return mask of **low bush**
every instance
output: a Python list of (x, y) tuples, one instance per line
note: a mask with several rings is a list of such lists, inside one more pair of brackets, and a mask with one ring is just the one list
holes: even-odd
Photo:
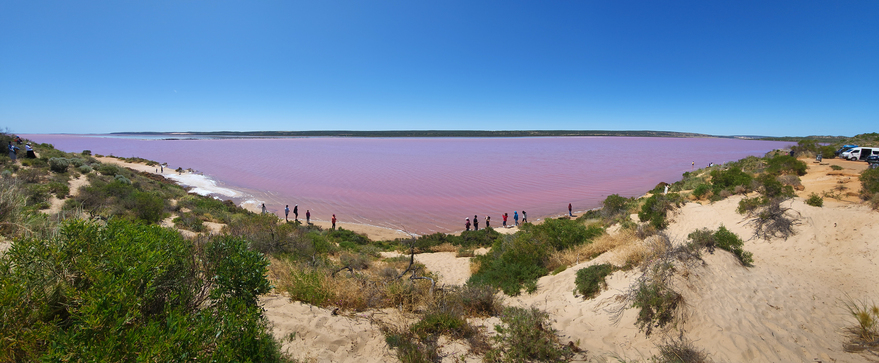
[(607, 264), (600, 264), (598, 265), (594, 265), (578, 270), (576, 276), (574, 293), (582, 295), (583, 299), (589, 299), (599, 294), (607, 285), (604, 279), (614, 271), (613, 265)]
[(530, 232), (533, 237), (557, 250), (561, 250), (586, 243), (590, 243), (594, 238), (603, 234), (605, 229), (598, 225), (585, 226), (581, 221), (566, 219), (560, 219), (546, 218), (543, 223), (538, 225), (530, 224), (520, 227), (525, 231)]
[(639, 313), (636, 321), (636, 325), (649, 336), (652, 332), (654, 328), (662, 328), (676, 320), (678, 308), (683, 303), (683, 297), (662, 281), (657, 279), (650, 279), (652, 280), (641, 281), (634, 292), (632, 306), (639, 309)]
[(529, 309), (514, 307), (507, 307), (501, 315), (502, 324), (496, 325), (495, 329), (498, 334), (492, 338), (495, 344), (494, 349), (486, 354), (484, 360), (488, 362), (567, 362), (573, 358), (574, 352), (567, 346), (560, 344), (557, 335), (557, 331), (553, 328), (549, 319), (549, 314), (533, 307)]
[(879, 192), (879, 168), (873, 169), (869, 168), (864, 170), (859, 177), (862, 185), (862, 190), (861, 192), (865, 199), (868, 199)]
[(626, 198), (622, 197), (617, 194), (610, 194), (602, 203), (602, 208), (600, 212), (601, 216), (606, 220), (611, 221), (623, 216), (628, 217), (628, 212), (633, 201), (633, 198)]
[(540, 277), (546, 275), (548, 271), (545, 266), (545, 261), (552, 249), (548, 244), (537, 239), (530, 233), (520, 231), (516, 234), (499, 238), (487, 254), (473, 258), (479, 265), (478, 270), (468, 279), (468, 284), (482, 285), (489, 285), (500, 289), (508, 295), (518, 295), (524, 286), (529, 292), (536, 290), (536, 280)]
[(751, 183), (753, 177), (747, 173), (744, 172), (737, 167), (731, 167), (725, 170), (714, 170), (710, 173), (712, 186), (712, 191), (715, 195), (719, 195), (723, 191), (733, 191), (737, 187), (743, 187), (747, 188)]
[(355, 232), (341, 228), (338, 228), (334, 230), (329, 230), (326, 235), (327, 240), (338, 243), (344, 241), (348, 242), (352, 242), (359, 245), (366, 245), (372, 242), (369, 238), (362, 234), (359, 234)]
[(266, 262), (260, 253), (247, 252), (245, 241), (215, 240), (200, 248), (183, 239), (175, 230), (137, 224), (118, 219), (104, 225), (80, 221), (67, 222), (52, 240), (26, 239), (17, 241), (0, 260), (0, 308), (4, 315), (0, 325), (0, 361), (125, 361), (135, 357), (149, 361), (173, 361), (185, 356), (187, 360), (246, 361), (281, 361), (278, 345), (273, 339), (254, 297), (268, 291), (269, 284), (264, 277)]
[(805, 200), (805, 204), (816, 207), (822, 207), (823, 205), (823, 198), (817, 194), (815, 193), (811, 193), (808, 199)]
[(707, 197), (709, 192), (711, 192), (711, 186), (707, 184), (700, 184), (693, 190), (692, 195), (698, 199), (702, 199)]
[(781, 198), (788, 198), (795, 195), (792, 186), (782, 184), (773, 174), (763, 174), (756, 179), (760, 187), (760, 191), (763, 196), (770, 199)]
[(659, 230), (665, 229), (668, 225), (667, 214), (674, 209), (680, 206), (683, 202), (682, 197), (676, 193), (671, 193), (664, 195), (653, 195), (646, 199), (638, 215), (641, 222), (649, 222), (651, 226)]
[(66, 172), (70, 164), (69, 160), (65, 158), (58, 157), (54, 157), (49, 159), (49, 164), (50, 168), (53, 172), (62, 173)]
[(173, 221), (176, 227), (179, 228), (195, 232), (202, 232), (207, 229), (201, 220), (195, 215), (191, 213), (180, 213), (179, 216), (174, 218)]
[(68, 183), (54, 182), (48, 182), (49, 191), (53, 194), (55, 194), (58, 198), (62, 199), (66, 197), (70, 192)]
[(91, 166), (87, 165), (82, 165), (77, 168), (77, 169), (80, 173), (84, 174), (88, 174), (89, 173), (93, 170)]
[(836, 171), (843, 170), (844, 168), (838, 165), (830, 165), (831, 169)]
[(768, 159), (767, 163), (768, 165), (765, 171), (770, 174), (777, 175), (794, 175), (801, 176), (805, 175), (808, 167), (804, 162), (798, 160), (794, 157), (787, 155), (780, 155)]
[(767, 204), (766, 198), (760, 197), (756, 197), (752, 198), (742, 198), (739, 202), (737, 210), (736, 208), (737, 213), (742, 214), (747, 214), (753, 211), (759, 207), (763, 206)]
[(678, 192), (686, 190), (694, 190), (698, 186), (705, 183), (705, 178), (700, 175), (701, 170), (697, 171), (689, 172), (684, 172), (680, 181), (673, 183), (669, 190), (672, 192)]
[(696, 348), (691, 341), (686, 339), (682, 336), (677, 339), (668, 340), (657, 346), (659, 354), (651, 359), (656, 363), (706, 363), (710, 362), (708, 354), (703, 351)]
[(738, 236), (731, 232), (723, 226), (720, 226), (718, 230), (713, 232), (707, 229), (696, 230), (688, 235), (688, 237), (694, 245), (700, 248), (706, 248), (709, 252), (713, 253), (714, 247), (721, 248), (734, 254), (743, 266), (752, 266), (753, 262), (753, 256), (751, 252), (744, 251), (743, 246), (743, 241)]

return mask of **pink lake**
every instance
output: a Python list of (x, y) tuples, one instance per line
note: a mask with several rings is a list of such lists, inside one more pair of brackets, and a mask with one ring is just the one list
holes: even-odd
[(300, 138), (165, 140), (75, 135), (21, 135), (36, 142), (52, 144), (62, 151), (77, 152), (87, 149), (97, 154), (144, 158), (169, 164), (170, 169), (191, 168), (215, 180), (219, 186), (243, 191), (251, 201), (265, 202), (268, 208), (282, 217), (284, 204), (299, 205), (301, 219), (309, 209), (313, 219), (326, 220), (334, 213), (340, 221), (380, 226), (422, 234), (463, 230), (464, 218), (478, 215), (482, 225), (487, 214), (491, 216), (493, 226), (501, 225), (501, 214), (526, 210), (531, 221), (565, 213), (569, 202), (576, 212), (596, 208), (607, 195), (616, 193), (626, 197), (641, 195), (659, 183), (679, 181), (682, 173), (708, 164), (732, 161), (751, 155), (760, 156), (771, 150), (790, 146), (787, 142), (710, 138), (558, 137), (513, 138)]

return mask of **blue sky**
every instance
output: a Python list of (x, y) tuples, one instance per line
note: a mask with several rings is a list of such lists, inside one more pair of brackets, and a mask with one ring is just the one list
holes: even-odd
[(850, 135), (876, 131), (879, 124), (879, 1), (443, 1), (9, 1), (0, 2), (0, 126), (17, 133), (94, 133), (143, 131), (358, 130), (426, 130), (431, 129), (518, 130), (542, 129), (683, 131), (722, 135)]

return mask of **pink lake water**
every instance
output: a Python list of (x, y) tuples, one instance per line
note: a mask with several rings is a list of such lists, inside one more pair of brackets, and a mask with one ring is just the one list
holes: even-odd
[(268, 209), (282, 217), (284, 205), (299, 205), (301, 219), (309, 209), (314, 220), (329, 220), (334, 213), (340, 221), (380, 226), (422, 234), (463, 230), (465, 218), (478, 215), (482, 228), (486, 214), (491, 216), (492, 226), (500, 226), (503, 212), (509, 213), (511, 223), (514, 211), (527, 211), (530, 220), (565, 214), (570, 202), (576, 212), (598, 207), (603, 199), (612, 193), (628, 197), (641, 195), (662, 181), (670, 183), (681, 179), (682, 173), (711, 163), (723, 163), (789, 146), (786, 142), (707, 138), (562, 137), (518, 138), (300, 138), (165, 140), (73, 135), (22, 135), (37, 142), (53, 144), (59, 150), (76, 153), (87, 149), (96, 154), (143, 158), (167, 163), (172, 170), (178, 167), (191, 168), (215, 180), (219, 186), (243, 191), (249, 200), (266, 203)]

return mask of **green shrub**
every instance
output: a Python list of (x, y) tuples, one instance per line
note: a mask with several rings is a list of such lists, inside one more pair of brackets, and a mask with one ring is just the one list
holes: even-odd
[(859, 177), (862, 185), (862, 194), (869, 197), (874, 194), (879, 193), (879, 168), (872, 169), (868, 168), (869, 169), (864, 170)]
[(767, 161), (768, 165), (766, 169), (767, 173), (775, 175), (781, 175), (785, 174), (802, 176), (806, 174), (807, 165), (803, 162), (798, 160), (794, 157), (787, 155), (780, 155), (771, 158)]
[(739, 260), (742, 265), (747, 266), (752, 266), (753, 262), (752, 252), (744, 251), (742, 239), (722, 226), (720, 226), (713, 236), (716, 243), (717, 247), (728, 251), (734, 254)]
[(47, 185), (51, 193), (56, 195), (58, 198), (62, 198), (66, 197), (69, 193), (69, 187), (67, 183), (55, 182), (49, 182)]
[(617, 194), (611, 194), (602, 202), (601, 216), (609, 221), (621, 216), (626, 216), (633, 200), (632, 198), (626, 198), (622, 197)]
[(743, 250), (743, 241), (738, 236), (731, 232), (723, 226), (720, 226), (718, 230), (713, 232), (707, 229), (696, 230), (687, 235), (693, 245), (699, 248), (705, 248), (712, 253), (715, 247), (723, 249), (734, 254), (743, 266), (752, 266), (753, 262), (752, 253)]
[(830, 165), (831, 169), (836, 171), (843, 170), (844, 168), (838, 165)]
[(530, 233), (520, 232), (514, 235), (498, 239), (488, 254), (475, 257), (480, 267), (470, 278), (467, 283), (477, 285), (483, 284), (498, 288), (508, 295), (518, 295), (523, 287), (536, 288), (536, 279), (549, 273), (545, 267), (545, 261), (551, 250), (551, 246), (536, 239)]
[(682, 176), (682, 180), (674, 183), (672, 185), (670, 188), (670, 192), (678, 192), (686, 190), (693, 190), (698, 186), (705, 183), (705, 178), (699, 175), (699, 171), (692, 172), (684, 172)]
[(202, 232), (206, 230), (206, 228), (201, 219), (191, 213), (181, 213), (178, 217), (174, 218), (173, 221), (176, 227), (184, 229), (195, 232)]
[(758, 208), (767, 204), (767, 199), (763, 197), (755, 197), (753, 198), (745, 198), (741, 199), (738, 205), (737, 213), (742, 214), (746, 214)]
[(327, 240), (334, 242), (348, 241), (355, 243), (359, 245), (366, 245), (372, 242), (369, 238), (364, 235), (348, 230), (342, 228), (338, 228), (335, 230), (331, 230), (327, 232), (326, 236)]
[(68, 159), (60, 157), (54, 157), (49, 159), (49, 165), (51, 170), (55, 172), (62, 173), (66, 172), (70, 164)]
[(788, 185), (787, 186), (778, 181), (775, 175), (771, 174), (763, 174), (757, 178), (760, 186), (760, 192), (765, 198), (772, 199), (783, 197), (791, 197), (795, 195), (792, 187)]
[(214, 240), (203, 250), (195, 248), (174, 230), (141, 225), (118, 219), (103, 225), (80, 221), (66, 222), (58, 236), (50, 240), (28, 239), (17, 241), (0, 261), (0, 308), (4, 315), (0, 325), (0, 361), (127, 361), (134, 357), (148, 361), (175, 361), (183, 357), (196, 361), (280, 361), (279, 347), (270, 334), (260, 309), (252, 297), (267, 291), (268, 283), (264, 276), (266, 261), (261, 255), (248, 253), (242, 245), (222, 247)]
[(515, 307), (507, 307), (501, 315), (502, 324), (496, 325), (497, 335), (492, 338), (495, 343), (495, 349), (487, 353), (484, 360), (488, 362), (566, 362), (571, 360), (573, 353), (569, 348), (560, 344), (557, 335), (557, 331), (553, 328), (549, 319), (549, 314), (534, 308), (527, 309)]
[(811, 206), (818, 207), (822, 207), (823, 205), (823, 198), (817, 194), (815, 193), (811, 193), (808, 199), (806, 199), (805, 203)]
[(50, 193), (51, 189), (49, 185), (43, 184), (31, 184), (27, 186), (27, 206), (34, 206), (39, 209), (43, 209), (48, 208), (48, 201), (50, 197)]
[(682, 204), (682, 199), (680, 195), (676, 193), (670, 193), (665, 195), (653, 195), (647, 199), (643, 205), (641, 210), (638, 215), (641, 222), (649, 222), (651, 226), (659, 230), (666, 228), (668, 224), (666, 217), (668, 212), (678, 207)]
[(436, 342), (432, 340), (420, 344), (417, 336), (410, 331), (400, 332), (390, 330), (385, 333), (385, 341), (389, 347), (396, 350), (397, 358), (403, 363), (430, 363), (440, 361), (440, 357), (437, 351), (437, 346)]
[(110, 176), (121, 175), (125, 176), (129, 173), (126, 169), (112, 164), (103, 163), (96, 166), (93, 166), (100, 174)]
[(753, 177), (737, 167), (731, 167), (725, 170), (714, 170), (710, 173), (712, 185), (715, 190), (733, 189), (736, 186), (749, 186)]
[(77, 168), (78, 171), (83, 174), (87, 174), (91, 172), (93, 170), (91, 166), (87, 165), (82, 165)]
[(683, 301), (682, 296), (678, 293), (670, 288), (666, 283), (658, 279), (649, 279), (651, 280), (640, 281), (635, 291), (632, 306), (639, 309), (639, 313), (636, 321), (636, 325), (649, 336), (654, 328), (662, 328), (675, 321), (677, 309)]
[(484, 228), (477, 231), (465, 231), (457, 238), (449, 241), (454, 245), (469, 248), (486, 247), (490, 247), (501, 234), (492, 228)]
[(700, 184), (693, 190), (692, 195), (699, 199), (701, 199), (705, 197), (711, 190), (711, 186), (707, 184)]
[(326, 283), (328, 277), (325, 271), (318, 269), (304, 267), (296, 270), (291, 275), (291, 279), (288, 283), (287, 293), (290, 295), (290, 299), (294, 301), (300, 301), (304, 303), (319, 306), (323, 306), (330, 301), (334, 300), (335, 296)]
[(608, 264), (600, 264), (598, 265), (594, 265), (578, 270), (575, 281), (575, 288), (574, 293), (582, 295), (584, 299), (588, 299), (598, 295), (602, 289), (607, 286), (605, 278), (612, 273), (614, 269), (612, 265)]
[(560, 218), (559, 219), (547, 218), (543, 223), (538, 225), (530, 224), (526, 226), (521, 226), (522, 230), (530, 232), (534, 238), (549, 245), (556, 250), (561, 250), (586, 243), (591, 243), (594, 238), (603, 234), (604, 230), (601, 226), (595, 225), (587, 227), (580, 221)]
[(737, 168), (747, 173), (753, 173), (751, 174), (762, 172), (767, 165), (766, 160), (768, 159), (752, 156), (748, 156), (748, 157), (732, 162), (725, 164), (731, 168)]

